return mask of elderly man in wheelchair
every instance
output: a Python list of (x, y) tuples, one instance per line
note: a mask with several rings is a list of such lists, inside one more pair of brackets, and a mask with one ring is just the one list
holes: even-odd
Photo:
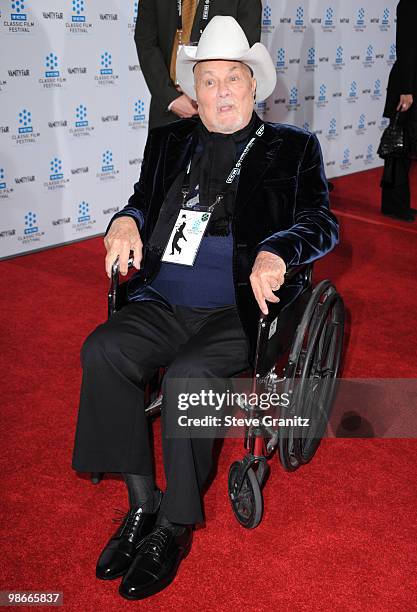
[[(311, 263), (331, 250), (338, 241), (338, 222), (329, 209), (328, 192), (319, 143), (313, 134), (291, 126), (263, 122), (254, 111), (254, 99), (266, 99), (276, 87), (275, 67), (265, 47), (259, 43), (250, 48), (242, 29), (232, 17), (215, 17), (208, 24), (197, 47), (182, 47), (177, 60), (177, 76), (181, 89), (198, 102), (199, 119), (185, 119), (151, 131), (147, 140), (140, 177), (127, 206), (113, 217), (105, 236), (107, 274), (112, 277), (109, 319), (88, 337), (82, 348), (83, 379), (72, 466), (80, 472), (121, 473), (127, 485), (130, 508), (97, 560), (96, 577), (104, 579), (123, 577), (118, 592), (127, 599), (143, 599), (170, 585), (181, 562), (190, 549), (194, 525), (203, 522), (202, 491), (212, 468), (213, 435), (195, 437), (189, 429), (177, 436), (169, 429), (178, 416), (178, 394), (192, 390), (199, 379), (214, 382), (253, 368), (253, 390), (262, 382), (268, 385), (277, 376), (278, 360), (286, 358), (278, 377), (291, 393), (295, 379), (300, 381), (292, 411), (305, 416), (320, 406), (325, 414), (332, 400), (333, 384), (339, 366), (343, 321), (343, 302), (329, 281), (323, 281), (313, 290), (311, 283)], [(291, 471), (310, 460), (321, 438), (320, 427), (301, 438), (268, 425), (247, 428), (245, 439), (247, 453), (243, 461), (233, 463), (229, 475), (229, 495), (235, 515), (244, 527), (254, 527), (260, 522), (262, 507), (261, 487), (267, 468), (266, 459), (277, 446), (283, 466)], [(149, 383), (163, 367), (162, 395), (155, 402), (162, 405), (162, 438), (166, 488), (163, 493), (155, 487), (145, 402)], [(126, 305), (117, 289), (118, 274), (127, 275), (129, 255), (137, 272), (123, 285)], [(314, 378), (327, 381), (317, 393), (310, 383)], [(240, 406), (248, 414), (252, 408)]]

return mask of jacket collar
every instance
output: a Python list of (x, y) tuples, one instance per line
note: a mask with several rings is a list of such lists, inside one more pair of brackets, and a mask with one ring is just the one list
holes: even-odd
[[(257, 138), (256, 142), (247, 155), (242, 165), (236, 199), (236, 209), (243, 206), (249, 199), (253, 191), (257, 188), (269, 166), (275, 158), (282, 141), (274, 127), (270, 123), (265, 123), (256, 114), (255, 130), (264, 124), (264, 130), (263, 135)], [(184, 170), (190, 158), (197, 134), (197, 119), (190, 119), (185, 121), (174, 122), (168, 135), (164, 161), (163, 182), (164, 183), (164, 196), (180, 171)]]

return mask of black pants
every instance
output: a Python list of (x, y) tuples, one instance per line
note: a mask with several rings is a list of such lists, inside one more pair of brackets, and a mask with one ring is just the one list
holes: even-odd
[[(248, 367), (248, 343), (234, 305), (215, 309), (173, 307), (171, 311), (155, 302), (147, 301), (128, 304), (95, 330), (85, 341), (81, 353), (83, 376), (72, 467), (80, 472), (119, 472), (152, 475), (153, 467), (147, 421), (144, 411), (144, 387), (161, 366), (167, 368), (163, 384), (162, 428), (164, 465), (167, 485), (162, 508), (169, 521), (185, 524), (201, 522), (203, 518), (201, 492), (212, 466), (213, 438), (168, 437), (165, 430), (169, 411), (178, 410), (177, 397), (173, 397), (172, 382), (178, 379), (230, 377)], [(165, 392), (168, 383), (170, 393)]]
[(385, 160), (383, 177), (381, 183), (382, 192), (381, 211), (388, 214), (405, 215), (410, 211), (410, 196), (409, 173), (411, 165), (411, 159), (400, 159)]
[(384, 170), (381, 182), (382, 195), (381, 204), (381, 212), (391, 214), (402, 216), (406, 215), (410, 212), (411, 200), (409, 178), (409, 173), (411, 166), (411, 159), (416, 159), (417, 155), (417, 121), (408, 113), (400, 113), (399, 124), (404, 128), (409, 149), (410, 158), (387, 159), (384, 163)]

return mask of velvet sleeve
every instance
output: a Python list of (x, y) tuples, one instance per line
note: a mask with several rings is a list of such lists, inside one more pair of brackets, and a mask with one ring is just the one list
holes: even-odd
[(329, 196), (320, 145), (316, 136), (311, 134), (306, 145), (302, 159), (298, 176), (294, 220), (294, 225), (285, 230), (274, 233), (259, 244), (256, 251), (266, 250), (280, 256), (284, 261), (287, 267), (310, 263), (328, 253), (338, 242), (338, 223), (336, 218), (329, 210)]
[(145, 188), (146, 178), (149, 167), (149, 162), (150, 142), (152, 138), (152, 134), (149, 134), (146, 142), (139, 180), (134, 185), (134, 190), (128, 201), (127, 205), (113, 216), (106, 230), (105, 235), (107, 234), (113, 221), (118, 218), (125, 216), (133, 217), (136, 222), (139, 232), (143, 227), (146, 218), (147, 204), (145, 197)]

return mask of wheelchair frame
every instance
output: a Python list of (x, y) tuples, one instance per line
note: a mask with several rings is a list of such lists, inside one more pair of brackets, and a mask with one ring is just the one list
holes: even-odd
[[(303, 274), (303, 288), (289, 304), (268, 304), (269, 314), (259, 316), (255, 358), (252, 375), (251, 392), (258, 393), (261, 387), (274, 392), (280, 384), (292, 399), (287, 415), (312, 415), (318, 424), (312, 438), (309, 431), (299, 435), (295, 428), (274, 428), (262, 423), (258, 426), (249, 425), (246, 429), (244, 447), (247, 452), (241, 461), (235, 461), (229, 468), (228, 487), (229, 497), (235, 517), (244, 528), (254, 528), (260, 523), (263, 511), (262, 487), (265, 483), (269, 468), (268, 461), (277, 449), (282, 466), (288, 471), (294, 471), (311, 460), (319, 447), (331, 412), (341, 360), (345, 315), (343, 300), (330, 280), (323, 280), (313, 290), (312, 281), (312, 263), (290, 268), (285, 275), (284, 287), (288, 288), (291, 280), (298, 275)], [(112, 265), (111, 282), (108, 294), (108, 318), (112, 316), (121, 304), (118, 260)], [(157, 397), (152, 399), (150, 384), (145, 397), (145, 412), (149, 418), (160, 413), (163, 398), (159, 388), (164, 373), (160, 368)], [(239, 408), (252, 419), (262, 416), (259, 407), (239, 404)], [(91, 473), (91, 479), (94, 484), (100, 483), (103, 474)], [(133, 265), (133, 258), (129, 258), (128, 268)]]

